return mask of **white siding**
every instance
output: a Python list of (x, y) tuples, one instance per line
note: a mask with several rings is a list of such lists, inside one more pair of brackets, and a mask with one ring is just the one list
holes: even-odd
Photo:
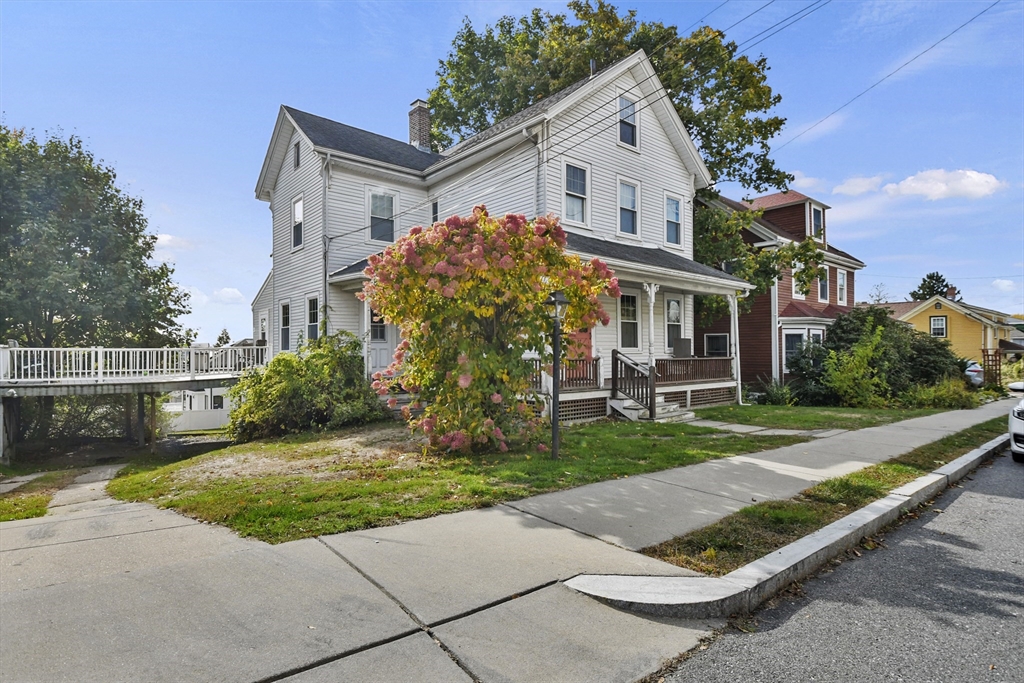
[(525, 138), (518, 146), (504, 152), (496, 157), (455, 175), (431, 187), (430, 194), (439, 202), (439, 219), (443, 220), (452, 215), (468, 215), (476, 205), (485, 204), (491, 216), (499, 216), (509, 213), (520, 213), (532, 218), (539, 213), (544, 213), (535, 209), (537, 193), (537, 147)]
[(262, 311), (267, 311), (267, 337), (268, 341), (272, 339), (273, 323), (273, 271), (270, 272), (252, 305), (253, 329), (252, 339), (257, 342), (260, 338), (259, 317)]

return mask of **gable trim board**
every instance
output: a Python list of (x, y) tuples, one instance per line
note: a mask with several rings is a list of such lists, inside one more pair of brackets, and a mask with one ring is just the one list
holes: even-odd
[[(934, 303), (938, 302), (950, 307), (967, 317), (986, 326), (1010, 329), (1017, 329), (1008, 323), (1004, 323), (989, 317), (988, 313), (1002, 316), (1006, 315), (997, 311), (985, 309), (949, 299), (941, 295), (936, 295), (926, 300), (921, 301), (919, 305), (901, 314), (897, 315), (897, 319), (905, 321), (921, 313), (930, 307), (934, 308)], [(885, 307), (887, 303), (883, 303), (876, 306)]]

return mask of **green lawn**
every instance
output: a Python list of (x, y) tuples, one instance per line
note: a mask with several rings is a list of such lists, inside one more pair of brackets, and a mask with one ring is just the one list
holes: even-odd
[(0, 522), (39, 517), (46, 513), (47, 507), (55, 492), (73, 482), (76, 477), (84, 472), (79, 469), (68, 469), (57, 471), (49, 472), (36, 478), (5, 494), (0, 494)]
[(886, 495), (891, 491), (939, 467), (1006, 432), (1006, 418), (999, 417), (914, 450), (904, 455), (845, 476), (826, 480), (804, 491), (794, 499), (783, 501), (768, 501), (749, 506), (709, 526), (644, 550), (644, 554), (684, 567), (716, 576), (724, 575), (799, 539)]
[(728, 405), (698, 409), (694, 411), (699, 418), (732, 423), (774, 428), (810, 430), (817, 429), (842, 429), (853, 430), (887, 424), (944, 411), (936, 409), (866, 409), (822, 407), (758, 405)]
[(391, 524), (405, 520), (484, 506), (560, 489), (798, 443), (804, 440), (796, 437), (744, 436), (683, 424), (643, 424), (606, 421), (563, 430), (562, 458), (554, 462), (546, 453), (524, 450), (468, 456), (436, 456), (424, 454), (421, 444), (409, 440), (403, 427), (378, 425), (324, 435), (306, 435), (233, 446), (172, 464), (131, 463), (107, 488), (118, 499), (150, 502), (232, 528), (240, 534), (276, 543), (306, 537)]

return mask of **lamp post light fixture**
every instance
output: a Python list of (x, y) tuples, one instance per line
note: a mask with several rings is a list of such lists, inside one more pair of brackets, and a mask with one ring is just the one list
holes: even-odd
[(561, 342), (561, 324), (564, 319), (569, 303), (562, 291), (554, 291), (544, 303), (550, 308), (550, 316), (554, 322), (552, 345), (553, 356), (551, 417), (552, 431), (552, 459), (559, 459), (559, 397)]

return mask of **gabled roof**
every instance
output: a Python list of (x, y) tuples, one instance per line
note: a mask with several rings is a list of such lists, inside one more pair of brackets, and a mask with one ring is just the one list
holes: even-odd
[(410, 144), (305, 112), (285, 105), (281, 107), (288, 113), (292, 120), (315, 147), (378, 161), (392, 165), (417, 171), (422, 171), (443, 158), (440, 154), (425, 152)]
[[(924, 310), (933, 308), (935, 303), (939, 302), (960, 313), (985, 325), (1015, 329), (1011, 323), (1000, 321), (998, 317), (1010, 317), (1003, 313), (958, 301), (954, 301), (942, 295), (935, 295), (926, 300), (903, 302), (881, 303), (875, 305), (891, 309), (893, 318), (906, 320)], [(857, 304), (862, 308), (866, 304)]]
[(791, 301), (779, 314), (779, 318), (819, 318), (834, 319), (841, 313), (848, 309), (829, 304), (822, 310), (818, 310), (803, 302), (797, 301)]
[(755, 198), (744, 203), (755, 209), (763, 209), (767, 210), (802, 203), (809, 201), (813, 201), (826, 209), (830, 207), (799, 192), (794, 190), (788, 190)]

